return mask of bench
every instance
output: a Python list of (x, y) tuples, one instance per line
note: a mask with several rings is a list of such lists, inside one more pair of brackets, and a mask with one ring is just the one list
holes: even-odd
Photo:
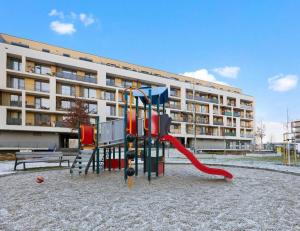
[(59, 162), (59, 166), (61, 166), (61, 163), (66, 161), (68, 162), (68, 166), (70, 166), (69, 161), (70, 160), (63, 159), (63, 153), (61, 152), (37, 152), (32, 152), (23, 151), (19, 152), (16, 152), (16, 158), (14, 168), (15, 171), (16, 169), (19, 164), (23, 164), (23, 169), (25, 169), (25, 164), (27, 163), (46, 162)]

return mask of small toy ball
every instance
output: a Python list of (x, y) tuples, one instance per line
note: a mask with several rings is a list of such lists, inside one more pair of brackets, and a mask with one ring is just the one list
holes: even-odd
[(131, 177), (132, 176), (135, 174), (135, 170), (134, 169), (130, 167), (131, 168), (128, 168), (126, 172), (127, 176)]
[(44, 182), (44, 177), (40, 176), (37, 176), (36, 179), (36, 183), (38, 183), (39, 184)]

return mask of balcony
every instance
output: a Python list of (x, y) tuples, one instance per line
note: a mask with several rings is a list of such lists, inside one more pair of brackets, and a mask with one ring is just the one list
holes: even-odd
[(248, 110), (253, 110), (253, 107), (249, 105), (240, 105), (240, 108)]
[(254, 135), (252, 134), (240, 134), (241, 137), (248, 138), (254, 138)]
[(204, 102), (213, 103), (218, 104), (218, 99), (209, 98), (201, 96), (196, 96), (194, 97), (195, 99), (196, 100)]
[(63, 121), (56, 121), (55, 123), (55, 127), (69, 128), (68, 127), (68, 126), (67, 122)]
[(214, 120), (213, 125), (222, 125), (225, 124), (221, 121), (215, 121)]
[(180, 110), (181, 109), (180, 105), (172, 104), (171, 105), (170, 103), (169, 108), (173, 109), (177, 109)]
[(236, 117), (240, 117), (241, 116), (240, 113), (236, 112), (233, 112), (233, 116)]
[(224, 112), (223, 115), (228, 116), (232, 116), (232, 112)]
[(80, 76), (75, 74), (64, 72), (59, 72), (55, 75), (58, 77), (67, 79), (72, 80), (81, 81), (91, 83), (97, 83), (97, 79), (92, 77), (86, 76)]
[(236, 133), (232, 132), (226, 132), (225, 131), (224, 136), (236, 136)]
[(7, 120), (7, 125), (22, 125), (22, 119), (20, 118), (12, 118), (8, 117)]

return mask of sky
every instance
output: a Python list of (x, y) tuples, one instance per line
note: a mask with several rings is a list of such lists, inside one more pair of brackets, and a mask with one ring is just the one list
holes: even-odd
[(254, 96), (256, 103), (256, 121), (262, 121), (266, 128), (266, 134), (265, 141), (280, 141), (286, 120), (288, 108), (290, 119), (300, 119), (300, 88), (299, 84), (300, 66), (300, 25), (300, 1), (256, 0), (251, 1), (241, 0), (230, 0), (226, 1), (216, 0), (199, 1), (195, 0), (184, 1), (176, 0), (151, 0), (146, 1), (132, 0), (125, 1), (119, 0), (101, 1), (81, 0), (65, 1), (45, 0), (41, 1), (29, 0), (25, 1), (5, 1), (1, 3), (0, 14), (0, 32), (22, 37), (132, 63), (164, 70), (197, 78), (231, 85), (242, 89), (245, 94)]

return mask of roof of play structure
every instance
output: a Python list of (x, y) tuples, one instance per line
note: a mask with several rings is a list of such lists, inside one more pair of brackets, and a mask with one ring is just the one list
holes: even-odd
[[(150, 97), (151, 99), (152, 104), (155, 105), (158, 103), (161, 104), (168, 102), (168, 88), (164, 87), (158, 87), (152, 88), (146, 87), (148, 88), (141, 88), (139, 89), (145, 93), (145, 95), (143, 93), (138, 90), (134, 90), (133, 94), (135, 97), (139, 97), (144, 104), (147, 103), (147, 100), (145, 96), (146, 95), (149, 99)], [(151, 92), (151, 97), (150, 96), (150, 90)]]

